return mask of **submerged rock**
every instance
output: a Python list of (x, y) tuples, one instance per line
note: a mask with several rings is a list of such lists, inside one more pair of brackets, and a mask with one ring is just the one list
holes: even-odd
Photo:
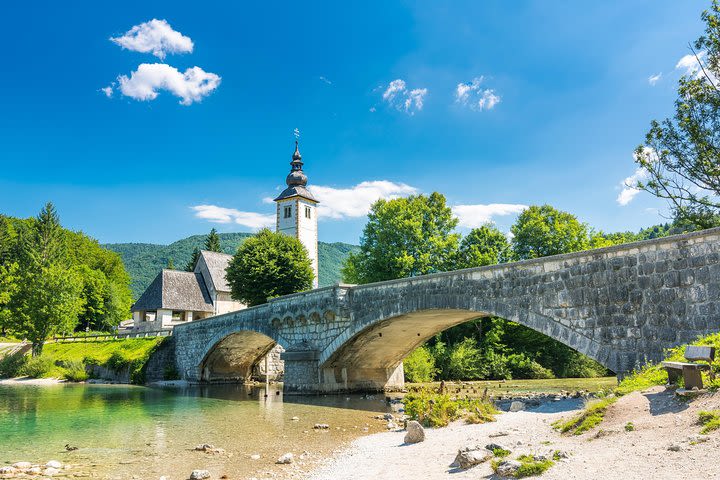
[(509, 408), (509, 412), (516, 412), (521, 411), (525, 409), (525, 403), (520, 401), (513, 401), (510, 406)]
[(407, 432), (404, 438), (404, 442), (408, 444), (412, 444), (422, 442), (425, 438), (425, 434), (424, 430), (422, 426), (419, 422), (412, 420), (407, 423)]

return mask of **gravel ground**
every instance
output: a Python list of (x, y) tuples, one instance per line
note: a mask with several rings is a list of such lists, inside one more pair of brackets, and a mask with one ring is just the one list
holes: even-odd
[[(459, 447), (470, 444), (497, 443), (512, 450), (511, 458), (524, 453), (546, 453), (556, 450), (568, 452), (569, 458), (558, 462), (540, 478), (547, 479), (572, 479), (593, 480), (604, 477), (628, 479), (720, 479), (720, 435), (716, 432), (698, 438), (697, 411), (720, 408), (720, 395), (704, 396), (692, 402), (677, 401), (672, 392), (657, 387), (643, 392), (635, 392), (622, 398), (610, 408), (600, 427), (579, 436), (563, 436), (553, 430), (550, 424), (557, 419), (570, 415), (573, 411), (555, 412), (545, 406), (537, 411), (526, 411), (499, 415), (496, 422), (479, 425), (453, 424), (446, 428), (426, 430), (426, 440), (419, 444), (403, 445), (404, 432), (387, 432), (359, 438), (311, 474), (307, 480), (329, 480), (390, 479), (397, 480), (495, 478), (488, 462), (463, 472), (450, 467)], [(554, 407), (576, 407), (570, 403), (555, 402)], [(625, 424), (633, 422), (634, 431), (625, 431)], [(678, 447), (680, 451), (669, 451), (671, 445)]]

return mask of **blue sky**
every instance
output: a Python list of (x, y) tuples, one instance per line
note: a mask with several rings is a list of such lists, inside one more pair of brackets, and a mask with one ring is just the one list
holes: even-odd
[(306, 173), (323, 202), (319, 239), (357, 243), (371, 199), (415, 192), (443, 192), (466, 229), (489, 219), (506, 231), (523, 205), (549, 203), (604, 231), (634, 230), (663, 221), (664, 203), (641, 193), (626, 192), (622, 206), (618, 201), (624, 179), (635, 173), (632, 151), (641, 142), (651, 119), (671, 115), (677, 79), (683, 71), (675, 67), (703, 28), (699, 16), (709, 1), (548, 2), (458, 1), (454, 2), (255, 2), (251, 3), (125, 2), (102, 6), (96, 2), (14, 2), (4, 6), (0, 27), (0, 50), (3, 62), (0, 78), (0, 213), (23, 217), (35, 215), (45, 201), (54, 201), (67, 228), (84, 231), (102, 242), (168, 242), (215, 227), (222, 231), (249, 231), (269, 222), (275, 208), (266, 201), (282, 188), (293, 148), (293, 129), (298, 128)]

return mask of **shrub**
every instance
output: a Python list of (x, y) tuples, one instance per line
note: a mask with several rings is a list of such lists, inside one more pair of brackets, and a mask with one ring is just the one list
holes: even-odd
[(702, 411), (698, 413), (699, 423), (704, 426), (701, 430), (701, 434), (706, 434), (712, 431), (716, 430), (720, 428), (720, 410), (714, 410), (710, 411)]
[(27, 356), (17, 351), (16, 353), (0, 358), (0, 378), (10, 378), (20, 376), (23, 368), (28, 360)]
[(130, 360), (124, 352), (119, 350), (113, 352), (105, 364), (106, 367), (118, 373), (129, 367), (131, 362)]
[(64, 378), (69, 381), (76, 382), (81, 382), (86, 381), (89, 377), (84, 363), (79, 361), (68, 361), (63, 366), (65, 369)]
[(53, 360), (47, 357), (41, 356), (30, 357), (26, 363), (21, 369), (19, 373), (22, 375), (28, 376), (34, 378), (41, 378), (51, 376), (51, 374), (55, 369), (55, 364)]
[(407, 415), (425, 426), (434, 427), (440, 427), (447, 426), (450, 422), (465, 416), (470, 423), (483, 423), (494, 420), (493, 414), (498, 413), (493, 405), (478, 399), (453, 399), (447, 394), (430, 393), (423, 390), (416, 393), (410, 393), (405, 396), (403, 401)]
[(403, 361), (405, 377), (406, 381), (415, 383), (432, 382), (437, 374), (437, 369), (435, 365), (435, 360), (429, 349), (425, 346), (421, 346), (411, 352)]
[(507, 367), (511, 373), (513, 379), (549, 379), (556, 378), (550, 369), (544, 367), (524, 354), (520, 353), (507, 356)]
[(469, 380), (480, 379), (484, 377), (483, 372), (479, 365), (481, 362), (481, 356), (475, 340), (471, 338), (465, 338), (459, 343), (453, 346), (450, 350), (448, 356), (448, 374), (450, 379), (457, 380)]
[(627, 422), (624, 428), (626, 432), (634, 431), (635, 429), (634, 424), (631, 422)]
[(524, 455), (517, 458), (522, 464), (515, 473), (515, 478), (520, 478), (539, 475), (543, 473), (555, 464), (553, 461), (548, 459), (540, 460), (536, 460), (532, 455)]

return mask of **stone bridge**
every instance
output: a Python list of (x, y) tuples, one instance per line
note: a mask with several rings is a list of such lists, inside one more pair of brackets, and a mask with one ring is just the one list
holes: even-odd
[(241, 381), (249, 377), (253, 366), (278, 343), (284, 348), (286, 393), (376, 390), (403, 385), (402, 360), (408, 353), (440, 331), (478, 317), (498, 316), (532, 328), (590, 357), (620, 375), (648, 361), (660, 361), (664, 349), (695, 339), (698, 335), (720, 330), (720, 228), (577, 253), (357, 286), (338, 285), (274, 299), (263, 305), (174, 327), (176, 365), (182, 377), (190, 382)]

